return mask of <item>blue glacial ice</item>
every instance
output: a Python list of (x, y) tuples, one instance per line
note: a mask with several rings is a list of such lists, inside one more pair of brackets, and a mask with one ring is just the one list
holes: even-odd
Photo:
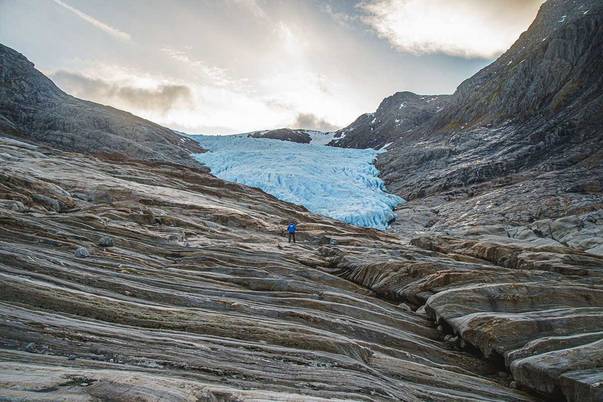
[(404, 200), (386, 191), (383, 183), (373, 162), (379, 151), (368, 149), (346, 149), (314, 144), (301, 144), (278, 140), (249, 138), (245, 136), (191, 136), (201, 144), (208, 152), (195, 155), (196, 159), (210, 168), (213, 175), (222, 179), (258, 188), (282, 200), (306, 207), (309, 211), (362, 227), (369, 227), (384, 230), (395, 217), (392, 209)]

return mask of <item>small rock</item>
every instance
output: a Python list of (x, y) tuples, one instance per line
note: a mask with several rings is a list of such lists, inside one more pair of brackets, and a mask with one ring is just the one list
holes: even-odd
[(101, 191), (97, 190), (92, 192), (88, 195), (88, 201), (95, 203), (112, 203), (113, 201), (111, 194), (105, 191)]
[(99, 246), (104, 247), (112, 247), (114, 246), (114, 242), (112, 237), (110, 236), (105, 236), (101, 237), (98, 243)]
[(509, 385), (510, 388), (517, 389), (517, 385), (516, 381), (511, 381)]
[(25, 347), (25, 351), (32, 353), (36, 351), (36, 344), (32, 342), (30, 343), (28, 343)]
[(75, 256), (81, 258), (86, 258), (90, 256), (90, 254), (87, 248), (83, 247), (78, 247), (75, 252)]
[(22, 212), (26, 210), (25, 206), (22, 202), (14, 200), (0, 200), (0, 208), (4, 208), (17, 212)]
[(412, 312), (413, 311), (411, 307), (407, 304), (405, 303), (401, 303), (397, 306), (401, 309), (408, 312)]
[(60, 213), (61, 210), (61, 206), (58, 200), (39, 194), (33, 194), (32, 199), (43, 206), (47, 209), (50, 209)]
[(415, 312), (420, 315), (425, 316), (427, 316), (425, 305), (420, 306)]
[(76, 356), (72, 354), (70, 354), (67, 359), (71, 361), (72, 361), (76, 359)]
[(438, 325), (437, 328), (438, 331), (440, 332), (444, 332), (444, 329), (442, 325)]

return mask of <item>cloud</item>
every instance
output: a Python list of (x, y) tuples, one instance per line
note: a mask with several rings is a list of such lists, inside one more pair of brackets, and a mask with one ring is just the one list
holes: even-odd
[(261, 19), (265, 19), (268, 18), (267, 14), (257, 0), (232, 0), (232, 3), (245, 9), (249, 12), (254, 16)]
[(503, 53), (529, 25), (534, 18), (539, 6), (544, 0), (458, 0), (454, 1), (444, 0), (367, 0), (358, 6), (365, 14), (361, 20), (370, 27), (381, 37), (387, 39), (397, 50), (417, 54), (433, 54), (440, 53), (468, 58), (480, 58), (491, 59)]
[(118, 39), (122, 40), (129, 41), (131, 38), (129, 34), (119, 30), (106, 24), (83, 12), (67, 4), (60, 0), (54, 0), (55, 3), (68, 10), (76, 15), (83, 20), (87, 22), (97, 28), (105, 32)]
[(292, 128), (300, 128), (317, 130), (322, 131), (334, 131), (338, 129), (336, 126), (323, 119), (322, 119), (311, 113), (299, 113), (296, 117), (294, 122), (291, 125)]
[(63, 90), (75, 96), (105, 104), (109, 104), (119, 108), (139, 110), (164, 114), (173, 109), (179, 107), (191, 108), (193, 102), (190, 88), (184, 85), (162, 84), (149, 88), (138, 87), (119, 82), (111, 82), (100, 79), (92, 78), (76, 73), (60, 70), (50, 75), (50, 76)]

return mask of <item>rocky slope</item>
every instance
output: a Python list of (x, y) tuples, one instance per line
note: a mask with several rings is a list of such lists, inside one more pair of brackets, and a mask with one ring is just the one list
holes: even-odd
[[(0, 257), (0, 398), (35, 400), (68, 398), (206, 400), (272, 399), (439, 400), (535, 400), (534, 396), (509, 388), (509, 378), (497, 375), (500, 367), (447, 345), (429, 318), (376, 298), (373, 292), (335, 275), (343, 261), (351, 258), (364, 262), (390, 259), (418, 267), (454, 265), (455, 261), (444, 256), (438, 263), (434, 253), (400, 245), (398, 239), (372, 230), (360, 229), (319, 217), (253, 189), (221, 181), (200, 170), (159, 163), (117, 161), (61, 152), (0, 138), (1, 159)], [(291, 218), (300, 221), (300, 244), (288, 246), (282, 235), (283, 225)]]
[(49, 144), (63, 149), (91, 153), (115, 153), (132, 158), (140, 159), (170, 161), (190, 165), (197, 164), (190, 156), (190, 152), (203, 152), (195, 142), (168, 129), (123, 111), (75, 98), (63, 92), (49, 79), (35, 69), (33, 64), (22, 55), (14, 50), (0, 44), (0, 130), (3, 134)]
[[(603, 258), (601, 254), (601, 62), (601, 3), (547, 1), (531, 28), (507, 54), (467, 82), (425, 121), (418, 118), (378, 161), (391, 187), (408, 198), (392, 234), (357, 228), (315, 215), (256, 190), (217, 179), (189, 162), (186, 143), (169, 131), (122, 112), (72, 98), (59, 91), (16, 52), (1, 48), (0, 234), (0, 399), (17, 400), (324, 400), (447, 400), (518, 401), (546, 400), (599, 401), (603, 399)], [(284, 243), (283, 225), (291, 219), (300, 222), (299, 244)], [(423, 113), (427, 99), (412, 97), (417, 117)], [(517, 76), (532, 92), (525, 100)], [(48, 144), (86, 153), (69, 153), (50, 148)], [(400, 108), (401, 98), (390, 102)]]
[(445, 95), (429, 96), (418, 95), (411, 92), (399, 92), (383, 100), (375, 112), (361, 115), (350, 125), (336, 132), (333, 140), (328, 144), (334, 146), (360, 148), (371, 148), (378, 149), (404, 136), (432, 118), (447, 105), (449, 96)]
[[(465, 263), (486, 260), (497, 266), (495, 272), (456, 267), (447, 272), (411, 271), (405, 266), (380, 264), (343, 267), (344, 276), (386, 295), (425, 304), (425, 312), (448, 331), (452, 340), (506, 364), (518, 385), (528, 386), (553, 398), (573, 400), (602, 400), (603, 363), (599, 351), (602, 341), (600, 307), (590, 303), (600, 297), (603, 244), (603, 58), (603, 3), (596, 1), (550, 0), (543, 5), (535, 21), (510, 49), (496, 61), (460, 85), (439, 112), (405, 133), (390, 132), (396, 139), (376, 161), (388, 188), (410, 200), (399, 208), (393, 231), (418, 247), (446, 254)], [(384, 142), (379, 126), (363, 132), (347, 144), (336, 142), (332, 145), (355, 146)], [(360, 123), (347, 128), (354, 132)]]
[[(350, 226), (315, 215), (256, 190), (216, 179), (202, 170), (155, 162), (127, 161), (65, 153), (0, 137), (0, 398), (42, 400), (98, 398), (120, 400), (218, 400), (265, 399), (442, 400), (524, 401), (562, 397), (572, 401), (599, 400), (602, 394), (600, 345), (602, 332), (603, 258), (569, 248), (466, 240), (450, 237), (424, 236), (407, 245), (394, 235)], [(286, 244), (282, 229), (291, 218), (300, 222), (299, 244)]]
[[(603, 30), (603, 4), (599, 1), (550, 0), (544, 4), (534, 22), (509, 50), (493, 63), (461, 84), (454, 94), (446, 98), (439, 112), (401, 134), (376, 119), (373, 131), (362, 129), (360, 124), (354, 124), (346, 130), (362, 132), (345, 143), (348, 136), (331, 144), (345, 146), (362, 146), (394, 141), (376, 161), (388, 188), (411, 201), (400, 208), (397, 231), (410, 238), (424, 231), (456, 235), (495, 236), (565, 245), (600, 254), (603, 250), (603, 231), (600, 211), (603, 205), (603, 71)], [(397, 113), (397, 103), (383, 101), (380, 115)], [(393, 137), (386, 139), (382, 131)]]

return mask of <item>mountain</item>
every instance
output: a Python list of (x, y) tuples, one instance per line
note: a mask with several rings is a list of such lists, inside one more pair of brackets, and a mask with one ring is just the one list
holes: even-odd
[(168, 129), (128, 113), (106, 106), (76, 98), (63, 92), (49, 79), (35, 69), (33, 64), (22, 55), (14, 50), (0, 44), (0, 129), (2, 133), (25, 139), (44, 143), (61, 149), (91, 153), (117, 154), (131, 158), (177, 162), (192, 166), (197, 165), (190, 152), (202, 152), (197, 143)]
[[(383, 146), (386, 141), (394, 142), (376, 160), (388, 189), (411, 201), (400, 208), (397, 223), (400, 233), (435, 231), (441, 233), (484, 234), (551, 242), (603, 254), (603, 232), (600, 228), (603, 181), (603, 32), (603, 3), (599, 1), (550, 0), (543, 4), (535, 20), (510, 49), (490, 65), (462, 83), (454, 94), (443, 99), (441, 109), (404, 131), (388, 130), (391, 124), (381, 116), (398, 114), (399, 102), (384, 101), (373, 118), (375, 122), (371, 131), (358, 122), (368, 120), (362, 116), (348, 128), (344, 139), (331, 144), (341, 146)], [(346, 142), (351, 133), (359, 133)], [(593, 226), (587, 232), (581, 229)]]
[(410, 132), (432, 118), (447, 105), (449, 95), (426, 96), (415, 94), (411, 92), (399, 92), (383, 100), (375, 112), (361, 115), (350, 125), (337, 131), (329, 145), (334, 146), (358, 148), (371, 148), (378, 149)]

